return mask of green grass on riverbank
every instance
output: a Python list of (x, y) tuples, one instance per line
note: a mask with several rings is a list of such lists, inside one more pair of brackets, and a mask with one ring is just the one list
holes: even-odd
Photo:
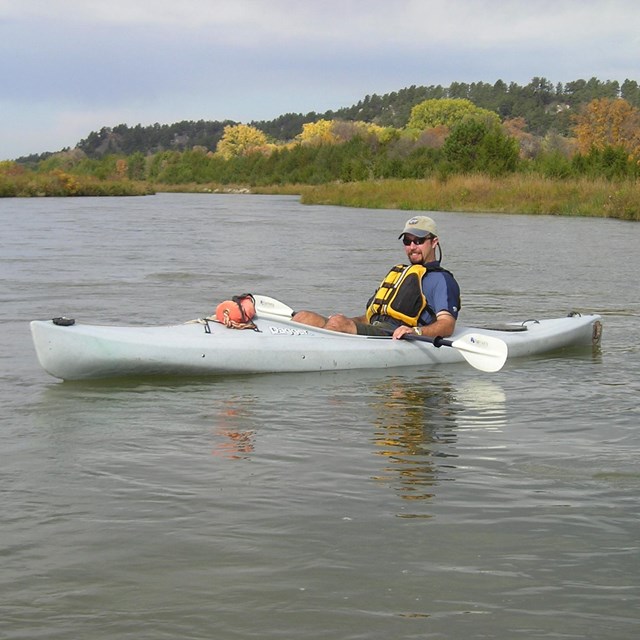
[(154, 194), (155, 190), (148, 183), (125, 179), (117, 180), (101, 180), (97, 178), (88, 176), (78, 176), (58, 170), (43, 174), (27, 173), (19, 175), (0, 175), (0, 197), (49, 197), (90, 196), (137, 196)]
[(573, 179), (553, 180), (536, 176), (518, 175), (496, 178), (478, 175), (465, 176), (452, 176), (445, 180), (434, 178), (419, 180), (387, 180), (277, 188), (253, 189), (253, 193), (299, 193), (304, 204), (325, 204), (355, 207), (434, 211), (490, 212), (617, 218), (627, 220), (640, 220), (640, 184), (632, 181), (615, 182), (604, 180)]
[(242, 193), (299, 195), (303, 204), (323, 204), (367, 208), (433, 211), (489, 212), (519, 214), (533, 214), (613, 218), (640, 221), (640, 182), (631, 180), (613, 181), (602, 179), (550, 179), (531, 174), (518, 174), (497, 178), (480, 175), (453, 175), (443, 179), (433, 177), (420, 180), (382, 180), (355, 182), (338, 182), (316, 185), (272, 185), (259, 187), (243, 185), (195, 184), (171, 185), (111, 179), (105, 180), (72, 174), (58, 170), (45, 174), (0, 175), (0, 197), (69, 196), (104, 196), (147, 195), (157, 192)]

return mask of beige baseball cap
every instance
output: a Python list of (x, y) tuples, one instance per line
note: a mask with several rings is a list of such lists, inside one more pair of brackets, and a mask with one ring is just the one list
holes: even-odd
[(406, 233), (422, 238), (431, 235), (436, 236), (438, 235), (435, 221), (431, 218), (426, 216), (414, 216), (406, 222), (405, 227), (399, 237), (400, 238)]

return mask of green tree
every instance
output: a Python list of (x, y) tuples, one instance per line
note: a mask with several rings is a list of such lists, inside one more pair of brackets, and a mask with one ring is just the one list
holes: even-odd
[(441, 125), (445, 125), (450, 128), (459, 123), (465, 118), (472, 117), (494, 123), (498, 125), (500, 121), (499, 116), (494, 112), (476, 106), (469, 100), (461, 98), (426, 100), (413, 107), (407, 128), (417, 131), (421, 131)]
[(637, 178), (640, 172), (640, 168), (637, 163), (630, 159), (628, 154), (624, 148), (619, 146), (606, 146), (602, 148), (592, 147), (587, 154), (576, 154), (572, 160), (572, 165), (576, 172), (591, 177), (604, 177), (610, 180), (616, 179), (633, 178)]
[(492, 175), (498, 175), (513, 171), (517, 168), (519, 149), (517, 141), (505, 133), (500, 126), (492, 124), (473, 118), (468, 118), (454, 126), (443, 147), (443, 154), (453, 171), (464, 172), (478, 171), (488, 173)]
[(146, 180), (146, 160), (144, 154), (138, 151), (128, 157), (128, 177), (133, 180)]
[(621, 90), (620, 97), (624, 99), (635, 107), (640, 108), (640, 88), (637, 82), (632, 80), (626, 79), (621, 86)]

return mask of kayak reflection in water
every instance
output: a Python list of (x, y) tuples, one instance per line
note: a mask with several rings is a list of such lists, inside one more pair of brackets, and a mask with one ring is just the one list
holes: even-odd
[[(307, 325), (350, 334), (381, 336), (393, 335), (393, 339), (399, 339), (409, 333), (432, 337), (448, 337), (453, 333), (461, 304), (459, 286), (453, 275), (441, 267), (442, 254), (436, 224), (429, 216), (416, 216), (407, 221), (400, 237), (411, 265), (397, 265), (391, 269), (369, 301), (364, 315), (351, 318), (341, 314), (332, 315), (327, 318), (315, 312), (303, 310), (293, 315), (293, 320)], [(441, 255), (437, 259), (437, 249)]]

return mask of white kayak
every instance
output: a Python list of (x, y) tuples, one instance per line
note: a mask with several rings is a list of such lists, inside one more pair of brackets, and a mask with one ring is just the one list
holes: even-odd
[(53, 376), (67, 380), (156, 375), (221, 375), (408, 367), (417, 367), (464, 362), (484, 371), (498, 371), (507, 359), (535, 355), (575, 346), (590, 346), (600, 341), (601, 316), (576, 314), (556, 319), (532, 320), (487, 328), (458, 326), (453, 336), (438, 346), (430, 339), (395, 340), (391, 338), (348, 335), (305, 326), (279, 314), (277, 307), (273, 313), (259, 310), (254, 320), (255, 329), (233, 329), (213, 320), (187, 322), (183, 324), (160, 326), (109, 326), (85, 324), (65, 319), (31, 322), (31, 331), (37, 356), (42, 367)]

